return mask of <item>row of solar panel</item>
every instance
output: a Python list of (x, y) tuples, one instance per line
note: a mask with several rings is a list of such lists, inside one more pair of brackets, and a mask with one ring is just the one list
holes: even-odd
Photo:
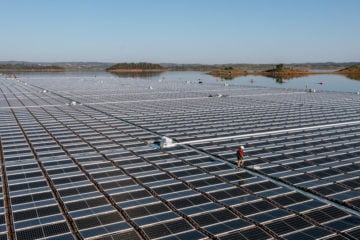
[[(171, 202), (182, 201), (200, 193), (209, 203), (195, 205), (184, 209), (184, 213), (191, 217), (208, 231), (219, 236), (228, 237), (236, 233), (225, 236), (229, 232), (242, 228), (236, 235), (249, 237), (258, 235), (269, 239), (269, 235), (259, 228), (254, 227), (250, 222), (234, 218), (234, 214), (223, 208), (219, 203), (226, 201), (234, 209), (243, 211), (240, 205), (247, 199), (254, 203), (254, 209), (259, 209), (260, 214), (271, 211), (267, 216), (269, 219), (277, 217), (291, 229), (309, 229), (309, 222), (302, 217), (294, 215), (286, 209), (278, 208), (276, 201), (272, 202), (269, 196), (274, 197), (291, 191), (270, 183), (259, 177), (250, 176), (247, 182), (236, 181), (234, 186), (213, 176), (220, 174), (233, 174), (234, 170), (217, 161), (198, 162), (197, 158), (204, 159), (204, 156), (192, 151), (186, 151), (182, 148), (158, 161), (157, 157), (158, 151), (153, 149), (145, 148), (140, 144), (131, 150), (143, 158), (135, 157), (131, 152), (125, 159), (122, 155), (118, 162), (126, 162), (126, 165), (119, 165), (142, 183), (149, 187), (164, 200)], [(146, 233), (153, 238), (158, 237), (164, 237), (169, 234), (184, 232), (184, 237), (190, 230), (189, 224), (175, 214), (170, 214), (169, 207), (153, 196), (145, 197), (149, 192), (140, 193), (141, 188), (135, 183), (124, 178), (120, 181), (114, 183), (102, 177), (104, 173), (112, 172), (113, 165), (106, 165), (104, 171), (98, 169), (105, 166), (100, 164), (101, 160), (96, 158), (90, 165), (85, 162), (81, 163), (92, 176), (100, 177), (95, 179), (100, 181), (102, 187), (115, 197), (121, 190), (125, 193), (132, 192), (131, 196), (138, 203), (124, 201), (121, 195), (119, 203), (134, 219), (138, 224), (142, 224)], [(98, 235), (100, 230), (90, 228), (102, 222), (97, 218), (87, 218), (88, 214), (80, 213), (81, 209), (73, 208), (79, 202), (89, 213), (95, 211), (97, 200), (94, 206), (87, 202), (80, 202), (77, 196), (79, 192), (85, 191), (81, 196), (90, 199), (96, 197), (94, 188), (89, 188), (90, 184), (83, 183), (85, 188), (78, 188), (62, 185), (66, 180), (65, 175), (61, 176), (62, 172), (49, 170), (52, 177), (59, 185), (54, 184), (61, 193), (67, 208), (75, 209), (71, 212), (78, 226), (85, 226), (83, 234), (88, 237)], [(185, 166), (171, 171), (172, 176), (162, 171), (161, 162), (171, 161), (171, 163), (177, 162), (181, 159), (189, 159)], [(68, 151), (75, 160), (83, 158), (85, 160), (88, 155), (96, 155), (96, 151), (84, 146), (86, 154)], [(82, 175), (78, 168), (68, 166), (62, 171), (68, 175)], [(173, 178), (175, 177), (188, 182), (199, 191), (188, 190), (189, 188)], [(289, 230), (280, 230), (265, 222), (264, 223), (268, 229), (276, 229), (278, 234), (288, 234)], [(75, 146), (64, 143), (64, 148), (69, 149), (82, 147), (84, 141), (79, 141)], [(116, 149), (107, 149), (108, 153), (104, 154), (112, 157), (116, 156)], [(29, 115), (19, 112), (22, 117), (21, 122), (25, 122)], [(79, 139), (77, 135), (70, 134), (68, 141)], [(76, 124), (71, 127), (76, 131), (84, 124)], [(330, 235), (334, 232), (323, 230), (323, 236)], [(257, 203), (262, 199), (260, 193), (267, 199), (262, 203)], [(197, 165), (188, 165), (193, 160)], [(66, 125), (75, 120), (68, 119)], [(239, 188), (237, 184), (244, 184), (243, 188)], [(58, 158), (60, 162), (69, 160)], [(203, 236), (192, 232), (193, 236)], [(213, 199), (203, 193), (211, 194)], [(151, 225), (154, 220), (159, 224)], [(237, 194), (243, 194), (239, 200)], [(141, 132), (139, 128), (133, 132)], [(140, 168), (134, 167), (135, 162)], [(78, 135), (86, 134), (81, 131)], [(342, 230), (347, 231), (351, 226)], [(257, 221), (263, 219), (261, 215)], [(256, 193), (251, 195), (248, 191)], [(118, 154), (124, 154), (123, 150)], [(69, 172), (63, 171), (69, 168)], [(218, 191), (225, 188), (226, 191)], [(304, 198), (300, 203), (308, 199)], [(35, 128), (34, 132), (40, 130)], [(150, 162), (156, 164), (151, 166)], [(102, 232), (100, 234), (109, 233), (107, 232)], [(145, 182), (140, 181), (145, 178)], [(100, 206), (105, 202), (100, 202)], [(275, 209), (272, 213), (273, 205)], [(292, 224), (293, 220), (297, 224)], [(50, 160), (44, 162), (50, 163)], [(155, 180), (164, 179), (161, 181)]]
[[(310, 142), (312, 143), (311, 148), (298, 151), (298, 146), (302, 147), (303, 142), (293, 144), (289, 143), (284, 146), (290, 146), (291, 151), (282, 149), (273, 143), (285, 142), (286, 138), (277, 137), (266, 141), (254, 143), (246, 143), (248, 156), (246, 163), (248, 166), (255, 165), (259, 166), (264, 174), (268, 174), (300, 187), (305, 187), (327, 198), (332, 198), (337, 201), (345, 201), (356, 209), (360, 208), (356, 204), (359, 200), (358, 199), (360, 163), (358, 158), (360, 151), (356, 151), (360, 146), (356, 140), (356, 131), (360, 130), (351, 126), (350, 131), (345, 130), (346, 133), (351, 131), (353, 135), (348, 136), (337, 129), (324, 132), (320, 135), (308, 140), (309, 134), (304, 137), (303, 133), (295, 133), (294, 136), (300, 135), (306, 146)], [(226, 143), (225, 147), (220, 147), (224, 142), (193, 145), (203, 150), (222, 157), (232, 161), (235, 157), (234, 151), (240, 143)], [(328, 142), (324, 142), (323, 139), (334, 133), (338, 134), (333, 143), (330, 147)], [(253, 150), (262, 143), (265, 147), (260, 150)], [(326, 181), (319, 182), (319, 178), (321, 180), (325, 179)], [(318, 153), (312, 149), (319, 149)], [(343, 145), (338, 145), (340, 141)], [(353, 201), (356, 205), (351, 205)], [(351, 153), (346, 151), (351, 150)], [(227, 150), (233, 148), (231, 151)], [(336, 178), (334, 183), (334, 176)]]

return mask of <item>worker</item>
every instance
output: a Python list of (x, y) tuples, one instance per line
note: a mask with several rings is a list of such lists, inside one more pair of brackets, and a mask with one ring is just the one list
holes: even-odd
[(240, 146), (237, 151), (236, 156), (237, 154), (237, 164), (238, 168), (243, 167), (244, 165), (244, 157), (245, 155), (244, 150), (244, 146)]

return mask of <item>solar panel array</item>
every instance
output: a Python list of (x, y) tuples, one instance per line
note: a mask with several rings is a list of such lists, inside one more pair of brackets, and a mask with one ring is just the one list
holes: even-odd
[[(327, 92), (313, 93), (296, 90), (237, 86), (226, 83), (204, 83), (183, 79), (160, 79), (122, 78), (104, 74), (100, 76), (80, 75), (29, 75), (16, 79), (0, 78), (0, 130), (1, 162), (0, 239), (252, 239), (360, 239), (360, 96), (350, 93)], [(245, 169), (237, 169), (235, 150), (242, 144), (246, 148)], [(169, 136), (176, 142), (172, 147), (160, 149), (152, 143), (162, 136)]]

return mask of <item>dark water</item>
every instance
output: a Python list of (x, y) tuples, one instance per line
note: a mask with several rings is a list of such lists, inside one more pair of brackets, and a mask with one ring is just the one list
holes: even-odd
[(54, 73), (27, 73), (19, 74), (19, 76), (24, 78), (39, 77), (43, 78), (50, 77), (48, 78), (54, 77), (58, 78), (65, 77), (74, 77), (74, 80), (89, 77), (98, 79), (103, 78), (105, 79), (109, 77), (113, 78), (116, 77), (121, 78), (146, 79), (152, 81), (159, 81), (163, 80), (170, 81), (178, 81), (186, 83), (187, 81), (194, 82), (203, 81), (204, 83), (217, 84), (222, 84), (252, 86), (279, 88), (306, 89), (305, 88), (317, 89), (321, 91), (331, 91), (354, 92), (360, 91), (360, 80), (351, 79), (341, 75), (333, 74), (328, 74), (314, 75), (284, 80), (261, 76), (254, 76), (252, 75), (237, 77), (231, 80), (225, 80), (209, 75), (205, 72), (191, 71), (168, 71), (170, 72), (154, 73), (145, 73), (115, 74), (104, 72), (76, 72)]

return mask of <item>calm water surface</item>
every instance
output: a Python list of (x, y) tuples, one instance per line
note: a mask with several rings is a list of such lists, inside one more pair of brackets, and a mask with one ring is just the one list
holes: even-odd
[(272, 78), (261, 76), (255, 76), (251, 75), (238, 77), (231, 80), (225, 80), (209, 75), (205, 72), (191, 71), (168, 71), (170, 72), (143, 74), (115, 74), (104, 72), (76, 72), (54, 73), (23, 73), (18, 76), (25, 78), (38, 76), (42, 78), (51, 77), (49, 78), (56, 76), (57, 78), (66, 77), (80, 77), (73, 80), (96, 76), (96, 79), (111, 77), (126, 78), (133, 78), (135, 79), (140, 78), (152, 81), (164, 80), (169, 81), (197, 82), (200, 80), (207, 83), (216, 84), (222, 84), (227, 83), (231, 86), (232, 85), (255, 86), (277, 88), (287, 88), (298, 89), (313, 88), (323, 91), (331, 91), (354, 92), (360, 91), (360, 80), (354, 80), (341, 75), (331, 74), (314, 75), (286, 80), (277, 80)]
[(308, 88), (313, 88), (324, 91), (335, 91), (352, 92), (356, 92), (360, 91), (360, 81), (351, 79), (341, 75), (332, 74), (328, 74), (314, 75), (286, 80), (280, 81), (272, 78), (261, 76), (255, 76), (251, 75), (238, 77), (231, 80), (222, 80), (219, 78), (214, 77), (202, 72), (192, 72), (170, 72), (162, 73), (160, 77), (163, 77), (171, 79), (181, 79), (185, 80), (196, 81), (200, 79), (205, 82), (208, 82), (216, 84), (223, 84), (225, 82), (231, 85), (233, 84), (238, 85), (267, 87), (282, 88), (305, 89), (307, 84)]

